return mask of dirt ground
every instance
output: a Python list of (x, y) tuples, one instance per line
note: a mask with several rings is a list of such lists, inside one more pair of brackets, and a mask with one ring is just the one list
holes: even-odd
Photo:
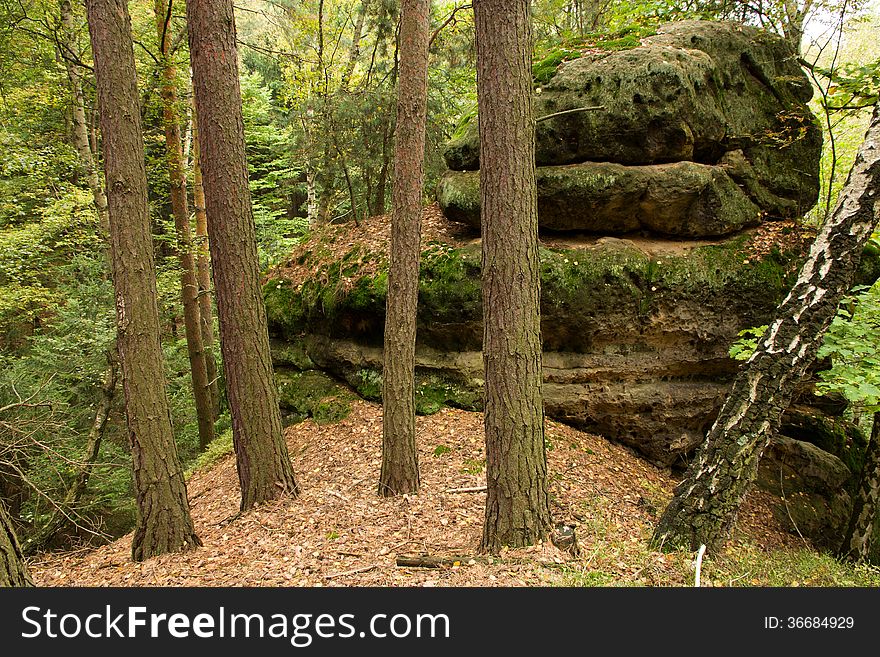
[[(646, 545), (654, 522), (672, 493), (674, 476), (646, 462), (627, 449), (553, 421), (547, 422), (548, 462), (553, 521), (575, 526), (582, 554), (576, 558), (550, 544), (505, 553), (491, 563), (477, 555), (486, 493), (460, 490), (485, 486), (482, 414), (450, 409), (417, 420), (422, 488), (417, 495), (388, 499), (376, 495), (381, 452), (381, 406), (358, 400), (348, 418), (336, 424), (318, 425), (309, 420), (285, 431), (301, 494), (298, 498), (277, 500), (238, 516), (239, 494), (234, 458), (231, 454), (191, 477), (188, 488), (196, 529), (205, 546), (187, 553), (166, 555), (137, 564), (130, 561), (130, 535), (96, 549), (44, 555), (29, 564), (37, 586), (524, 586), (566, 584), (595, 572), (614, 583), (641, 585), (689, 585), (691, 554), (652, 552)], [(785, 532), (774, 519), (765, 493), (753, 493), (739, 516), (736, 538), (769, 549), (802, 546), (800, 539)], [(397, 567), (397, 555), (426, 555), (454, 558), (453, 566), (440, 569)]]

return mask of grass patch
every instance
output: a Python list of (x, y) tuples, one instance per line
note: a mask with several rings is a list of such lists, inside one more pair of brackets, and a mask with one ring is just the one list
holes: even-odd
[(231, 428), (217, 436), (195, 460), (186, 471), (185, 475), (188, 480), (195, 472), (211, 466), (227, 455), (233, 453), (234, 449), (233, 442), (233, 433)]

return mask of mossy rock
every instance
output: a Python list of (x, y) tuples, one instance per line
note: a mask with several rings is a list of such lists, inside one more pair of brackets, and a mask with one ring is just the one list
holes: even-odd
[[(740, 329), (765, 323), (786, 291), (800, 254), (775, 251), (759, 259), (748, 255), (746, 234), (716, 244), (696, 245), (680, 254), (657, 257), (648, 254), (626, 239), (604, 238), (586, 248), (541, 249), (542, 329), (545, 349), (588, 350), (594, 337), (654, 322), (650, 316), (672, 313), (675, 307), (692, 303), (701, 316), (727, 316)], [(350, 292), (334, 292), (332, 304), (314, 301), (329, 296), (315, 291), (322, 286), (331, 290), (333, 285), (310, 279), (296, 289), (287, 281), (271, 280), (263, 287), (271, 333), (290, 341), (306, 333), (378, 346), (382, 344), (387, 273), (383, 271), (357, 279)], [(418, 338), (421, 344), (447, 351), (480, 350), (482, 341), (482, 327), (480, 247), (476, 244), (459, 248), (431, 244), (424, 252), (420, 274), (418, 317)]]
[[(587, 232), (610, 235), (641, 231), (673, 237), (715, 237), (733, 234), (760, 222), (761, 212), (742, 189), (730, 178), (724, 168), (688, 162), (645, 166), (626, 166), (607, 162), (591, 163), (537, 168), (538, 223), (542, 230)], [(437, 199), (443, 212), (450, 219), (480, 229), (480, 204), (479, 171), (447, 171), (438, 184)]]
[(859, 265), (854, 280), (854, 285), (872, 286), (880, 277), (880, 241), (874, 240), (868, 242), (863, 251)]
[(301, 371), (311, 370), (315, 370), (315, 365), (306, 352), (305, 346), (299, 342), (288, 342), (277, 340), (270, 341), (271, 355), (273, 363), (276, 367), (288, 368)]
[[(556, 166), (589, 161), (639, 165), (686, 161), (717, 165), (728, 151), (741, 151), (753, 177), (751, 199), (768, 213), (798, 216), (809, 210), (818, 199), (822, 131), (807, 104), (812, 94), (812, 87), (783, 38), (736, 23), (716, 21), (684, 21), (667, 24), (634, 48), (611, 52), (590, 52), (569, 62), (557, 56), (546, 64), (554, 73), (535, 93), (534, 110), (536, 119), (590, 106), (602, 109), (564, 114), (536, 124), (536, 163), (540, 166)], [(477, 121), (470, 120), (451, 142), (444, 154), (449, 169), (470, 171), (479, 169), (479, 139)]]
[[(418, 415), (433, 415), (446, 406), (466, 410), (477, 411), (482, 409), (482, 389), (466, 385), (452, 378), (435, 373), (428, 373), (416, 370), (415, 379), (415, 410)], [(349, 373), (345, 378), (361, 397), (369, 401), (382, 402), (382, 371), (374, 368), (363, 368)]]
[(336, 422), (347, 417), (351, 410), (350, 402), (357, 397), (347, 388), (325, 373), (316, 370), (306, 371), (294, 371), (286, 369), (277, 369), (275, 373), (279, 396), (279, 403), (287, 425), (312, 418), (319, 423)]
[(854, 494), (859, 474), (862, 469), (867, 440), (858, 427), (841, 417), (830, 417), (816, 408), (802, 404), (790, 406), (783, 416), (779, 432), (783, 435), (801, 441), (807, 442), (836, 457), (844, 463), (851, 474), (845, 485)]

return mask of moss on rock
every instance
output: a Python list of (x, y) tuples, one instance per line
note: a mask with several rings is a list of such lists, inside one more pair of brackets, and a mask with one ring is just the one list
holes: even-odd
[(350, 411), (350, 402), (356, 398), (352, 392), (326, 374), (317, 370), (303, 371), (294, 371), (278, 368), (275, 373), (279, 394), (279, 403), (287, 424), (299, 422), (311, 417), (318, 423), (336, 422), (347, 417)]

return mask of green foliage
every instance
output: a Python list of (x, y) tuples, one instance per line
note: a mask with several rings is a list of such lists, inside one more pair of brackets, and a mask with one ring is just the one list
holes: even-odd
[(213, 465), (226, 456), (234, 453), (233, 436), (231, 427), (216, 436), (207, 447), (189, 466), (186, 470), (186, 477), (190, 478), (195, 472), (206, 469)]
[(817, 66), (815, 70), (833, 82), (828, 91), (827, 106), (832, 111), (856, 107), (869, 107), (875, 104), (880, 96), (880, 57), (872, 62), (864, 64), (855, 62), (844, 63), (838, 70)]
[(729, 350), (730, 357), (739, 361), (744, 361), (748, 360), (758, 347), (758, 343), (760, 339), (766, 331), (768, 327), (766, 324), (758, 327), (744, 329), (738, 333), (739, 339), (732, 344)]
[(880, 281), (869, 288), (858, 287), (842, 301), (839, 311), (825, 335), (824, 342), (818, 353), (819, 358), (831, 357), (832, 369), (818, 373), (821, 380), (817, 386), (817, 393), (838, 392), (844, 395), (853, 405), (873, 412), (880, 411)]
[(291, 206), (291, 197), (298, 191), (302, 194), (299, 178), (300, 173), (294, 162), (293, 137), (290, 127), (285, 125), (282, 112), (276, 105), (269, 87), (264, 86), (260, 74), (253, 73), (242, 76), (241, 83), (249, 178), (261, 265), (264, 269), (277, 263), (287, 255), (309, 228), (305, 216), (297, 216), (302, 208)]

